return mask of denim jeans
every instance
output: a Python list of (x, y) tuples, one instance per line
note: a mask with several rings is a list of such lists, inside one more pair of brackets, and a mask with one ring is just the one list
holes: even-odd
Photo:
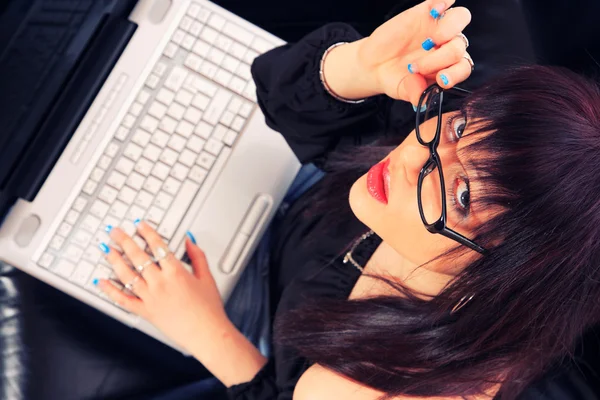
[[(260, 351), (265, 357), (269, 357), (271, 350), (271, 340), (270, 336), (271, 326), (269, 304), (269, 262), (272, 227), (269, 227), (259, 243), (250, 261), (226, 304), (226, 310), (230, 319), (235, 325)], [(222, 399), (226, 398), (226, 389), (216, 378), (212, 377), (179, 387), (149, 398), (155, 400)], [(276, 214), (274, 223), (283, 217), (292, 203), (323, 177), (324, 173), (312, 164), (307, 164), (301, 168), (285, 196)]]

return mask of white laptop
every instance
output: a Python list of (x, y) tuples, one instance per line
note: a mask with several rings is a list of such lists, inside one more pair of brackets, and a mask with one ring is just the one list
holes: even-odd
[[(15, 0), (0, 9), (0, 36), (0, 121), (0, 221), (0, 260), (12, 265), (128, 325), (172, 346), (166, 338), (148, 322), (117, 307), (91, 283), (96, 278), (116, 277), (97, 246), (101, 242), (109, 242), (105, 225), (119, 226), (134, 236), (134, 219), (140, 218), (154, 225), (177, 257), (184, 257), (185, 231), (190, 230), (205, 253), (223, 299), (227, 299), (300, 166), (282, 137), (267, 127), (258, 105), (249, 67), (256, 56), (284, 42), (207, 0), (85, 0), (79, 1), (37, 0), (28, 8)], [(145, 246), (140, 236), (133, 239)]]

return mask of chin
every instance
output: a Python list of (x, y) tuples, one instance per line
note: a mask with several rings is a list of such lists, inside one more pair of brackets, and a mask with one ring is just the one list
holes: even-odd
[(371, 226), (370, 221), (373, 218), (369, 218), (373, 213), (374, 204), (375, 200), (370, 195), (367, 190), (366, 181), (366, 174), (353, 183), (349, 193), (349, 201), (350, 207), (353, 213), (361, 222), (370, 227)]

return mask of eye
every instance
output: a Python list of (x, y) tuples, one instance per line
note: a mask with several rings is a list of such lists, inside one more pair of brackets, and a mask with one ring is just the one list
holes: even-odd
[(457, 184), (456, 195), (456, 203), (458, 207), (462, 208), (465, 212), (469, 209), (470, 203), (470, 191), (468, 181), (462, 180)]
[(466, 119), (463, 115), (459, 114), (454, 116), (449, 119), (448, 123), (451, 133), (451, 138), (453, 141), (462, 137), (466, 126)]

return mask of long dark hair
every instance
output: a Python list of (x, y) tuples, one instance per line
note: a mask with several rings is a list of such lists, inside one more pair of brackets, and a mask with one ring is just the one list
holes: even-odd
[[(437, 296), (425, 301), (398, 282), (389, 281), (403, 296), (383, 296), (352, 300), (315, 299), (277, 319), (274, 336), (279, 343), (293, 347), (310, 360), (386, 394), (383, 398), (401, 395), (426, 396), (466, 396), (486, 393), (500, 385), (499, 398), (512, 399), (552, 364), (570, 355), (576, 341), (584, 330), (600, 320), (600, 172), (600, 89), (595, 82), (562, 68), (531, 66), (512, 70), (476, 91), (463, 102), (461, 109), (475, 128), (475, 142), (464, 150), (480, 175), (487, 192), (472, 195), (474, 201), (501, 210), (475, 232), (473, 240), (489, 250), (489, 254), (469, 265)], [(391, 149), (380, 144), (362, 150), (365, 156), (340, 157), (325, 187), (336, 193), (335, 182), (348, 185)], [(340, 209), (347, 198), (327, 196), (324, 201), (333, 209)], [(464, 295), (476, 294), (465, 307), (456, 313), (449, 312)], [(444, 256), (463, 250), (457, 248)]]

